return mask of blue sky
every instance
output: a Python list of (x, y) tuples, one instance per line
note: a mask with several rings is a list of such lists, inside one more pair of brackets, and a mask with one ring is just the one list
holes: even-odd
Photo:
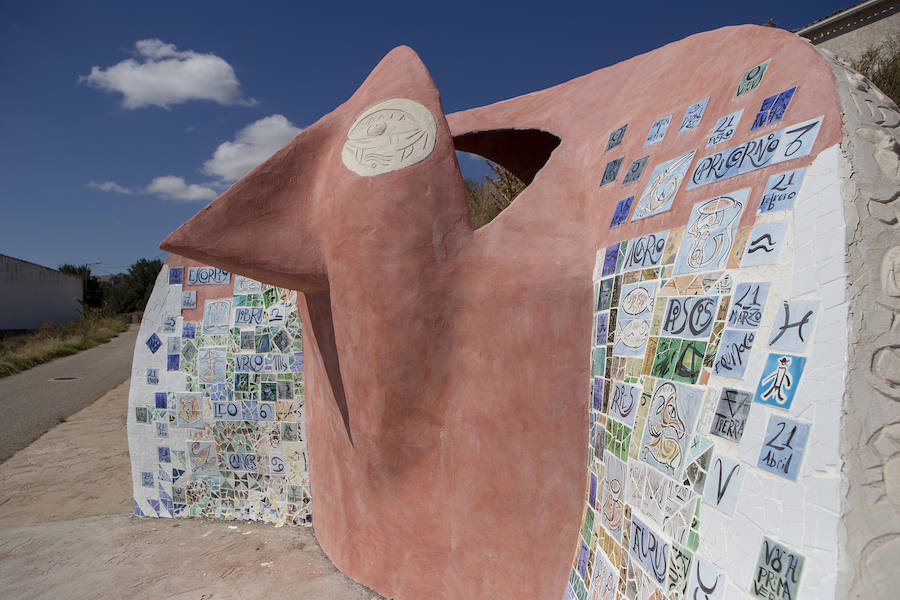
[[(241, 2), (0, 2), (0, 114), (0, 253), (55, 267), (62, 263), (102, 263), (93, 267), (95, 274), (121, 272), (139, 258), (164, 258), (158, 242), (237, 178), (320, 117), (348, 98), (378, 61), (393, 47), (407, 43), (420, 54), (440, 90), (446, 113), (487, 104), (557, 84), (695, 33), (733, 24), (762, 23), (772, 17), (782, 28), (796, 28), (851, 4), (850, 0), (810, 0), (739, 2), (484, 2)], [(463, 174), (478, 175), (481, 163), (462, 158)]]

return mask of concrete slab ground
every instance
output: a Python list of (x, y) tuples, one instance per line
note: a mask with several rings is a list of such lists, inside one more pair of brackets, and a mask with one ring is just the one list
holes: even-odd
[(374, 600), (380, 597), (341, 574), (322, 552), (311, 529), (231, 521), (211, 521), (195, 519), (149, 519), (132, 517), (130, 468), (125, 423), (129, 380), (51, 430), (0, 466), (0, 598), (31, 599), (98, 599), (102, 598), (211, 600), (232, 599)]

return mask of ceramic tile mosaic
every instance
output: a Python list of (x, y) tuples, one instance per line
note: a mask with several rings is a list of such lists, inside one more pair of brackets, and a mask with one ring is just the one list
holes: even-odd
[(602, 186), (613, 181), (617, 178), (619, 170), (624, 159), (624, 157), (620, 157), (611, 161), (606, 164), (600, 184)]
[(296, 294), (215, 268), (174, 266), (172, 257), (160, 273), (147, 306), (135, 351), (128, 417), (129, 446), (134, 476), (134, 511), (137, 516), (248, 519), (277, 523), (308, 524), (311, 520), (306, 448), (302, 334), (296, 302)]
[(734, 97), (739, 97), (756, 89), (760, 85), (767, 70), (771, 62), (771, 58), (750, 69), (748, 69), (741, 77)]
[(708, 97), (693, 104), (687, 108), (684, 114), (679, 131), (681, 132), (698, 127), (706, 108), (709, 99)]
[(647, 146), (660, 142), (665, 136), (672, 118), (672, 114), (657, 120), (652, 124), (648, 134), (644, 145)]
[(803, 180), (806, 172), (806, 168), (800, 168), (772, 175), (766, 183), (758, 209), (759, 214), (791, 209), (802, 185)]
[(689, 189), (751, 172), (765, 167), (808, 155), (817, 136), (822, 120), (822, 116), (814, 119), (778, 130), (700, 159), (690, 177), (686, 188)]
[(635, 160), (631, 163), (626, 172), (622, 184), (623, 186), (638, 181), (643, 173), (650, 157), (648, 155)]
[(624, 138), (628, 125), (627, 123), (626, 123), (611, 133), (604, 151), (608, 151), (620, 145)]
[(616, 227), (622, 225), (627, 222), (627, 218), (631, 208), (635, 196), (630, 196), (623, 199), (618, 202), (610, 224), (610, 228)]
[(643, 219), (669, 210), (696, 151), (692, 151), (657, 165), (651, 173), (650, 178), (638, 202), (632, 220)]
[(761, 128), (782, 119), (789, 105), (795, 94), (796, 86), (777, 94), (769, 97), (763, 100), (759, 110), (750, 128), (751, 131)]
[(787, 233), (788, 223), (787, 219), (756, 225), (750, 233), (741, 262), (742, 267), (776, 264)]
[[(834, 598), (834, 591), (808, 575), (810, 556), (836, 570), (837, 526), (822, 528), (818, 523), (837, 523), (837, 506), (831, 505), (813, 517), (808, 506), (826, 485), (835, 490), (840, 481), (838, 454), (823, 455), (826, 437), (837, 438), (842, 386), (828, 385), (826, 364), (836, 366), (844, 359), (831, 350), (847, 347), (840, 327), (822, 325), (825, 311), (843, 307), (844, 297), (813, 286), (796, 287), (798, 273), (817, 269), (799, 242), (812, 249), (816, 237), (806, 232), (810, 224), (843, 239), (841, 223), (829, 216), (835, 207), (799, 221), (794, 211), (828, 205), (838, 196), (836, 156), (830, 149), (804, 165), (789, 162), (809, 155), (823, 118), (808, 114), (792, 124), (786, 108), (797, 91), (780, 89), (751, 102), (749, 111), (765, 107), (764, 136), (750, 139), (749, 124), (739, 128), (743, 109), (723, 111), (705, 142), (709, 146), (734, 139), (733, 147), (701, 159), (691, 171), (692, 148), (657, 164), (633, 208), (632, 223), (685, 205), (688, 189), (734, 177), (736, 191), (690, 197), (692, 212), (683, 222), (667, 222), (668, 230), (616, 238), (625, 211), (615, 209), (606, 244), (597, 250), (593, 301), (588, 484), (583, 521), (564, 598), (630, 600), (757, 598)], [(742, 75), (736, 98), (761, 87), (771, 61), (765, 61)], [(653, 126), (647, 144), (660, 141), (671, 118)], [(775, 173), (765, 167), (783, 162), (790, 168)], [(843, 271), (823, 271), (843, 285)]]
[(740, 122), (741, 117), (743, 113), (742, 109), (720, 118), (716, 123), (708, 139), (706, 146), (707, 148), (713, 145), (732, 139), (737, 128)]

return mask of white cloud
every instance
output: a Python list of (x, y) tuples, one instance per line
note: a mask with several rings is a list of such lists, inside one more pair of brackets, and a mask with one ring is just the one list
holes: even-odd
[(219, 145), (212, 158), (204, 163), (203, 171), (207, 174), (217, 176), (226, 181), (233, 181), (238, 179), (269, 157), (303, 130), (297, 127), (281, 114), (275, 114), (253, 122), (237, 132), (234, 141), (228, 141)]
[(124, 194), (130, 194), (134, 193), (134, 191), (117, 183), (112, 181), (99, 182), (91, 181), (88, 184), (89, 187), (108, 192), (114, 192)]
[(224, 104), (255, 104), (254, 99), (242, 99), (239, 82), (231, 65), (223, 59), (213, 54), (203, 54), (191, 50), (178, 51), (175, 45), (165, 43), (157, 38), (137, 41), (135, 46), (138, 57), (127, 59), (105, 69), (93, 65), (90, 74), (78, 77), (80, 81), (104, 90), (123, 93), (123, 107), (130, 109), (152, 106), (167, 108), (171, 105), (194, 100), (208, 100)]
[(162, 176), (154, 178), (148, 186), (143, 191), (146, 193), (153, 194), (168, 199), (188, 201), (192, 201), (211, 200), (219, 194), (213, 189), (204, 185), (192, 184), (187, 184), (183, 178), (175, 176)]

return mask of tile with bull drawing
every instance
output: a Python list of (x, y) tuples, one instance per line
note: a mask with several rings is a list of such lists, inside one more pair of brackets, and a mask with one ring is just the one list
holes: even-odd
[(638, 200), (631, 220), (635, 221), (668, 211), (672, 206), (675, 197), (684, 179), (696, 151), (691, 151), (654, 166), (647, 184)]

